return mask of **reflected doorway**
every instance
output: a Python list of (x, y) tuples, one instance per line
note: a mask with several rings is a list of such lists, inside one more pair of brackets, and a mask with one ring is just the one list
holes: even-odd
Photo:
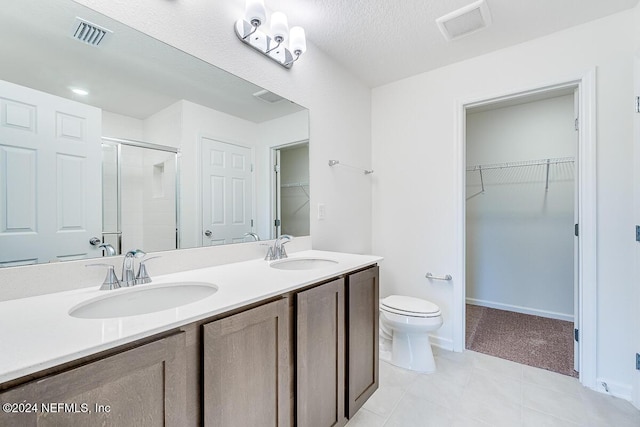
[(310, 194), (309, 171), (309, 147), (308, 140), (296, 143), (272, 148), (274, 178), (274, 228), (276, 237), (286, 234), (294, 236), (306, 236), (310, 234)]

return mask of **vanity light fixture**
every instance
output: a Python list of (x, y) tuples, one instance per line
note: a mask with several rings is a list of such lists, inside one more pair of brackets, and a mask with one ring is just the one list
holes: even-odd
[(271, 14), (270, 35), (258, 29), (266, 22), (266, 11), (263, 0), (246, 0), (244, 16), (237, 21), (234, 26), (236, 34), (241, 41), (288, 69), (293, 65), (306, 50), (306, 41), (304, 29), (298, 26), (289, 29), (287, 17), (283, 12), (275, 12)]

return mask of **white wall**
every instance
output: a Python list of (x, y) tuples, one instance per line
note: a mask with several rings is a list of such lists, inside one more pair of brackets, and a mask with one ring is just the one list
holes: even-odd
[(145, 141), (144, 128), (144, 124), (142, 120), (102, 110), (102, 136), (106, 137), (126, 139), (141, 141)]
[(183, 108), (181, 102), (177, 102), (161, 110), (148, 117), (143, 122), (143, 137), (141, 141), (172, 147), (180, 148), (181, 143), (183, 120)]
[(106, 0), (79, 0), (79, 2), (166, 42), (310, 109), (311, 162), (310, 166), (311, 182), (317, 183), (312, 192), (311, 208), (312, 213), (319, 203), (325, 203), (327, 210), (326, 220), (318, 221), (312, 214), (311, 231), (314, 248), (361, 253), (371, 252), (371, 177), (336, 174), (326, 165), (329, 159), (340, 159), (343, 163), (369, 165), (371, 161), (371, 112), (370, 108), (371, 92), (367, 87), (313, 45), (313, 39), (308, 40), (308, 50), (291, 70), (287, 70), (244, 45), (238, 40), (233, 30), (233, 24), (244, 12), (244, 0), (234, 0), (223, 2), (188, 2), (145, 0), (130, 2)]
[(452, 314), (453, 300), (452, 283), (424, 280), (427, 270), (437, 275), (451, 273), (455, 284), (459, 285), (463, 271), (457, 271), (457, 251), (461, 244), (456, 229), (457, 165), (455, 147), (457, 125), (456, 104), (464, 100), (489, 98), (575, 77), (597, 66), (597, 250), (598, 254), (597, 277), (598, 324), (597, 329), (597, 376), (619, 395), (630, 394), (630, 383), (634, 369), (633, 346), (627, 332), (635, 317), (634, 287), (638, 284), (633, 275), (633, 239), (628, 235), (633, 226), (632, 210), (633, 172), (633, 117), (630, 108), (633, 92), (634, 16), (632, 12), (624, 12), (590, 23), (376, 88), (372, 96), (373, 167), (376, 171), (373, 194), (373, 251), (385, 257), (381, 274), (382, 296), (397, 292), (429, 299), (441, 306), (445, 320), (436, 341), (450, 347), (453, 339)]
[[(467, 172), (466, 233), (466, 302), (490, 307), (573, 321), (574, 289), (574, 190), (576, 169), (573, 163), (549, 165), (549, 190), (545, 192), (546, 178), (546, 165), (483, 170), (483, 178), (485, 193), (478, 194), (481, 190), (479, 171)], [(507, 107), (480, 111), (468, 110), (466, 121), (466, 153), (468, 166), (569, 157), (576, 158), (577, 134), (574, 128), (574, 98), (571, 94)]]

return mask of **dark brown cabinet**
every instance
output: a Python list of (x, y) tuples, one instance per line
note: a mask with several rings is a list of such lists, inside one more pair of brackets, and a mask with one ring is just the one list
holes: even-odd
[(290, 357), (289, 312), (288, 299), (285, 298), (203, 325), (203, 397), (204, 425), (229, 427), (234, 426), (291, 426), (290, 407)]
[(345, 365), (344, 361), (345, 331), (344, 279), (341, 278), (296, 294), (297, 315), (296, 320), (296, 359), (297, 387), (296, 391), (297, 405), (297, 426), (315, 427), (344, 426), (346, 422), (344, 407), (345, 401)]
[(379, 270), (377, 265), (295, 294), (296, 304), (296, 389), (297, 425), (315, 427), (343, 426), (378, 388), (379, 380), (378, 322), (379, 316)]
[[(0, 392), (0, 403), (16, 403), (16, 412), (0, 413), (0, 426), (76, 426), (95, 425), (118, 426), (238, 426), (317, 427), (344, 426), (378, 387), (378, 266), (368, 268), (274, 298), (267, 302), (186, 325), (177, 330), (144, 340), (47, 370), (39, 379), (3, 384), (6, 390)], [(24, 413), (28, 404), (38, 404), (37, 411)]]
[(0, 400), (4, 405), (15, 404), (16, 414), (6, 410), (11, 408), (3, 405), (4, 412), (0, 414), (0, 426), (63, 426), (68, 427), (94, 425), (123, 426), (181, 426), (185, 417), (186, 397), (185, 364), (184, 355), (185, 337), (182, 332), (67, 371), (38, 379), (0, 393)]
[(347, 276), (346, 286), (347, 302), (347, 344), (346, 348), (347, 368), (347, 400), (346, 407), (347, 415), (350, 419), (370, 396), (377, 390), (379, 383), (379, 353), (378, 349), (379, 341), (378, 325), (379, 319), (379, 270), (377, 266)]

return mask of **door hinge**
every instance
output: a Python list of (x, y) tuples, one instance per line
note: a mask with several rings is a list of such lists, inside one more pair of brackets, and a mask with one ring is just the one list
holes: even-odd
[(636, 353), (636, 370), (640, 370), (640, 353)]
[(254, 225), (254, 221), (252, 218), (251, 220), (251, 225), (252, 229)]
[(574, 224), (574, 234), (577, 238), (579, 235), (579, 224)]
[(577, 342), (579, 342), (579, 331), (578, 329), (574, 329), (574, 340)]
[(280, 226), (281, 222), (279, 219), (277, 219), (274, 221), (274, 225), (277, 227)]
[(635, 101), (635, 109), (636, 113), (640, 113), (640, 96), (636, 96)]
[(274, 172), (279, 173), (280, 171), (280, 165), (274, 165)]
[(579, 120), (577, 117), (574, 122), (574, 126), (576, 132), (577, 131), (579, 130)]
[(254, 172), (254, 166), (252, 163), (250, 166), (250, 172)]
[(636, 225), (636, 231), (635, 240), (638, 242), (640, 242), (640, 225)]

